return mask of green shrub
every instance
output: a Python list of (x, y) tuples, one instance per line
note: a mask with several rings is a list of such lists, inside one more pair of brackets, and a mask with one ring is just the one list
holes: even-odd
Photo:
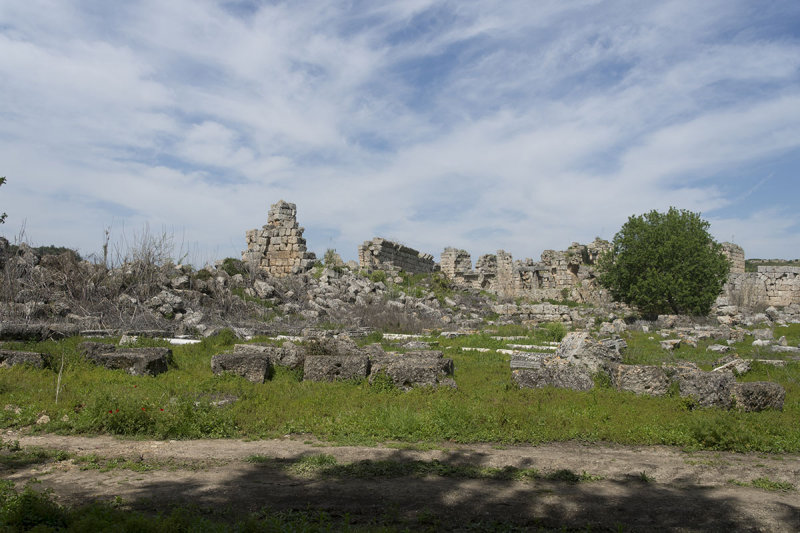
[(631, 216), (614, 237), (611, 248), (599, 261), (600, 283), (611, 291), (614, 298), (632, 305), (648, 315), (675, 314), (707, 315), (726, 281), (730, 268), (729, 260), (708, 232), (709, 223), (701, 219), (698, 213), (672, 208), (665, 214), (654, 210), (641, 216)]
[(248, 274), (248, 269), (244, 262), (238, 259), (228, 257), (224, 259), (222, 263), (222, 268), (228, 275), (233, 276), (237, 274), (246, 275)]

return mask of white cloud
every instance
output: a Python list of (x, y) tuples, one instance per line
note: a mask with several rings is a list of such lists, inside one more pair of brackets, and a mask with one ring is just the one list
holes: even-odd
[[(654, 6), (624, 2), (448, 2), (431, 0), (367, 5), (312, 2), (265, 5), (247, 16), (214, 2), (142, 0), (114, 8), (70, 2), (28, 2), (0, 7), (0, 159), (9, 181), (0, 191), (0, 203), (10, 202), (7, 231), (25, 217), (32, 240), (97, 249), (102, 228), (113, 221), (179, 228), (188, 240), (233, 256), (244, 246), (243, 231), (265, 223), (267, 206), (282, 198), (296, 203), (311, 246), (319, 252), (332, 245), (352, 259), (358, 243), (380, 233), (437, 255), (448, 244), (468, 248), (474, 256), (504, 248), (520, 258), (596, 236), (611, 237), (629, 215), (672, 205), (713, 214), (742, 197), (726, 180), (736, 168), (793, 154), (800, 148), (800, 44), (791, 34), (774, 29), (794, 8), (786, 1), (756, 12), (745, 2), (667, 2)], [(749, 210), (734, 217), (717, 214), (712, 230), (735, 228), (738, 242), (769, 255), (779, 255), (798, 225), (760, 225)], [(791, 199), (777, 195), (774, 204), (751, 207), (762, 214), (785, 213)], [(778, 169), (769, 184), (786, 187), (787, 171)], [(744, 228), (768, 232), (761, 239)]]

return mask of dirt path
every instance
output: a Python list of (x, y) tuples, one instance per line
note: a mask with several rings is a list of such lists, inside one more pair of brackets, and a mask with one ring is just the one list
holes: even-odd
[[(759, 477), (800, 487), (800, 456), (703, 452), (689, 453), (663, 446), (643, 447), (566, 443), (502, 448), (489, 445), (446, 445), (443, 449), (419, 451), (389, 447), (329, 446), (323, 443), (294, 439), (255, 441), (219, 440), (173, 441), (129, 441), (110, 437), (30, 436), (7, 431), (2, 437), (6, 442), (18, 439), (21, 445), (65, 450), (72, 453), (163, 464), (159, 468), (142, 472), (117, 468), (104, 472), (96, 469), (84, 470), (73, 460), (22, 467), (3, 472), (3, 476), (21, 484), (35, 476), (65, 504), (120, 497), (133, 508), (158, 511), (174, 504), (190, 502), (204, 508), (242, 513), (265, 509), (322, 509), (338, 515), (348, 512), (355, 522), (367, 523), (374, 518), (397, 519), (413, 524), (436, 520), (436, 529), (456, 528), (470, 521), (508, 521), (527, 526), (623, 528), (627, 530), (671, 530), (800, 531), (800, 491), (771, 491), (729, 482), (748, 483)], [(383, 460), (402, 462), (436, 460), (445, 464), (490, 467), (534, 468), (544, 474), (563, 470), (603, 478), (596, 481), (573, 483), (548, 479), (518, 481), (437, 476), (370, 475), (366, 477), (304, 476), (284, 467), (302, 458), (323, 453), (334, 456), (339, 464)], [(261, 464), (245, 461), (254, 455), (275, 459)]]

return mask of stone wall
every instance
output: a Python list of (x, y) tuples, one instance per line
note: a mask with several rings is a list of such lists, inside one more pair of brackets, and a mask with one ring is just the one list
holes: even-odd
[(795, 303), (800, 303), (800, 267), (784, 266), (759, 266), (757, 272), (742, 272), (732, 273), (723, 291), (728, 303), (736, 306), (754, 308), (770, 306), (783, 307)]
[(721, 243), (723, 253), (728, 257), (731, 263), (731, 268), (730, 273), (733, 274), (745, 273), (745, 254), (742, 247), (729, 242)]
[(316, 259), (314, 254), (306, 251), (306, 242), (303, 236), (304, 228), (298, 226), (296, 219), (296, 205), (281, 200), (272, 205), (268, 213), (268, 222), (260, 229), (253, 229), (246, 232), (247, 249), (242, 254), (242, 260), (246, 263), (257, 267), (276, 277), (283, 277), (291, 274), (304, 272), (311, 268)]
[(481, 256), (472, 271), (470, 257), (466, 251), (448, 248), (441, 254), (442, 273), (458, 284), (488, 291), (507, 298), (523, 297), (538, 300), (570, 298), (574, 300), (598, 302), (607, 300), (607, 294), (597, 289), (595, 278), (595, 264), (601, 254), (611, 246), (607, 241), (598, 239), (587, 245), (573, 243), (567, 251), (544, 250), (538, 262), (530, 258), (514, 261), (510, 253), (500, 250), (495, 254)]
[(365, 241), (358, 249), (360, 268), (367, 271), (379, 270), (396, 271), (402, 270), (411, 273), (429, 273), (435, 271), (437, 266), (430, 254), (425, 254), (401, 244), (377, 237), (369, 241)]

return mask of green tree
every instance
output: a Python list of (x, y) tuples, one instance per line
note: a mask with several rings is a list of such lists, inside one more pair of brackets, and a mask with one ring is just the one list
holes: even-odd
[(680, 314), (707, 315), (725, 283), (730, 269), (729, 259), (708, 232), (709, 223), (695, 213), (671, 207), (667, 213), (660, 213), (655, 210), (640, 216), (631, 216), (614, 237), (611, 249), (601, 257), (599, 282), (608, 289), (616, 300), (625, 302), (636, 307), (645, 314)]

